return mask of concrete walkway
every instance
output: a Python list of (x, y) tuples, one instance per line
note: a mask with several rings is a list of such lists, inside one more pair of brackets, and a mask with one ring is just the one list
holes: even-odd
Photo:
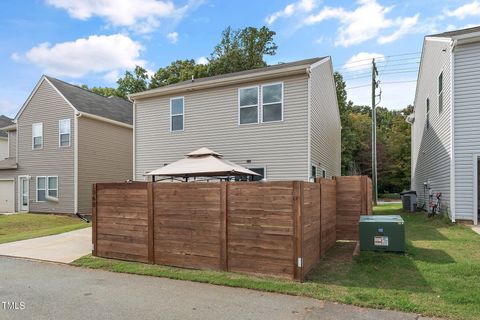
[(68, 265), (6, 257), (0, 257), (0, 301), (16, 303), (18, 310), (6, 308), (0, 305), (0, 319), (79, 319), (83, 320), (96, 319), (110, 319), (121, 320), (142, 319), (169, 320), (173, 319), (186, 320), (200, 319), (259, 320), (269, 319), (282, 320), (297, 320), (301, 319), (314, 320), (371, 320), (375, 319), (396, 320), (411, 320), (426, 319), (414, 314), (391, 311), (367, 309), (321, 301), (313, 299), (191, 282), (110, 272), (73, 267)]
[(0, 244), (0, 255), (37, 259), (65, 263), (69, 263), (87, 254), (91, 253), (92, 239), (92, 229), (90, 227), (82, 229), (55, 235), (19, 241), (2, 244)]
[(471, 226), (472, 230), (478, 234), (480, 235), (480, 226)]

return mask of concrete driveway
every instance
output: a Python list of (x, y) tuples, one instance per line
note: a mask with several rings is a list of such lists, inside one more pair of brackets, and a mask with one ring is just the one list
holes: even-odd
[(51, 261), (56, 262), (69, 263), (87, 254), (91, 253), (92, 241), (92, 229), (90, 227), (82, 229), (55, 235), (1, 244), (0, 245), (0, 255), (10, 256)]
[(79, 319), (83, 320), (98, 319), (132, 320), (130, 319), (181, 320), (207, 319), (252, 320), (297, 320), (301, 319), (314, 320), (371, 320), (375, 319), (394, 320), (410, 320), (425, 319), (413, 314), (390, 311), (367, 309), (321, 301), (313, 299), (197, 283), (79, 268), (66, 265), (4, 257), (0, 257), (0, 319)]

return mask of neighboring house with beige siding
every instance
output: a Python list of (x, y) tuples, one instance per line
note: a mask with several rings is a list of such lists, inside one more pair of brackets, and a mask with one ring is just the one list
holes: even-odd
[(333, 75), (331, 57), (323, 57), (287, 63), (251, 70), (183, 82), (131, 95), (130, 99), (134, 101), (134, 180), (145, 180), (146, 173), (182, 158), (188, 153), (202, 147), (207, 147), (220, 153), (227, 159), (259, 173), (267, 180), (310, 180), (317, 176), (333, 177), (341, 174), (341, 125)]
[(121, 182), (132, 178), (132, 156), (133, 112), (131, 102), (118, 98), (108, 98), (48, 76), (42, 77), (14, 119), (14, 124), (2, 129), (8, 132), (9, 157), (0, 162), (0, 192), (0, 212), (13, 212), (81, 213), (91, 214), (91, 187), (93, 183), (106, 182)]
[(442, 193), (442, 207), (449, 215), (452, 221), (466, 220), (477, 225), (478, 219), (479, 185), (480, 129), (480, 27), (452, 31), (425, 37), (423, 47), (414, 105), (414, 114), (409, 120), (412, 124), (412, 173), (411, 188), (417, 192), (419, 205), (428, 208), (429, 194)]
[[(8, 133), (8, 132), (1, 130), (0, 131), (0, 161), (9, 157)], [(4, 115), (0, 115), (0, 128), (6, 127), (13, 124), (13, 120)]]

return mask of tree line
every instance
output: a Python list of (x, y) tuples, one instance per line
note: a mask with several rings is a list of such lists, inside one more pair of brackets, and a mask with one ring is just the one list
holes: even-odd
[[(274, 41), (275, 32), (266, 27), (257, 28), (251, 27), (235, 30), (228, 26), (222, 33), (219, 43), (214, 47), (207, 64), (198, 63), (191, 59), (173, 61), (167, 66), (159, 68), (153, 76), (149, 76), (146, 69), (138, 66), (132, 71), (126, 71), (122, 77), (118, 79), (116, 88), (106, 87), (90, 87), (83, 85), (82, 87), (105, 96), (116, 96), (125, 98), (130, 94), (160, 87), (196, 78), (200, 78), (253, 69), (267, 66), (264, 56), (274, 56), (278, 48)], [(377, 125), (378, 187), (379, 193), (396, 193), (410, 188), (410, 126), (405, 120), (406, 116), (413, 112), (413, 106), (409, 105), (402, 110), (390, 110), (385, 107), (377, 107)], [(345, 81), (338, 71), (334, 75), (342, 126), (342, 159), (341, 163), (342, 175), (366, 175), (371, 176), (371, 108), (367, 106), (355, 105), (352, 101), (348, 100)]]

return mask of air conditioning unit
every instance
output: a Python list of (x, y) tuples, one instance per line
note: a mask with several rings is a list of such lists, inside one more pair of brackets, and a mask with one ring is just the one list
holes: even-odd
[(417, 210), (417, 199), (416, 192), (414, 191), (410, 191), (406, 192), (403, 192), (401, 193), (401, 197), (402, 201), (403, 209), (407, 211), (414, 212)]

